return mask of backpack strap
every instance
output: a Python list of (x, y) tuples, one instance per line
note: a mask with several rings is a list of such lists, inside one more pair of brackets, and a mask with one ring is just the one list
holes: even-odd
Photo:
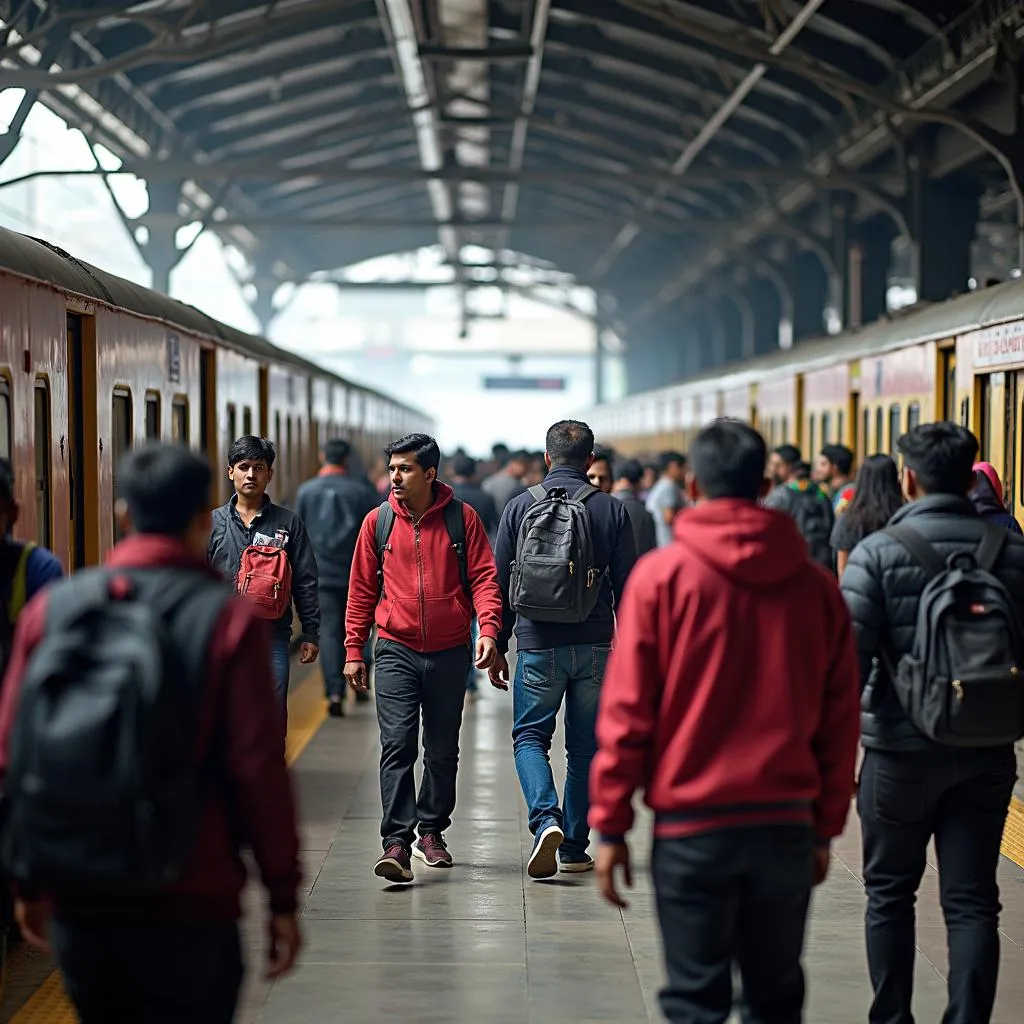
[(938, 575), (946, 569), (946, 563), (930, 544), (914, 529), (904, 524), (897, 525), (885, 528), (882, 532), (899, 542), (925, 570), (930, 578)]
[(379, 505), (375, 531), (375, 544), (377, 557), (378, 601), (383, 594), (384, 590), (383, 562), (384, 554), (395, 520), (395, 513), (388, 500)]
[(592, 495), (599, 493), (600, 489), (594, 486), (588, 482), (580, 487), (572, 496), (573, 500), (585, 503)]
[(528, 492), (533, 498), (535, 502), (541, 502), (547, 498), (547, 490), (540, 484), (536, 484), (528, 488)]
[(984, 531), (982, 539), (976, 552), (976, 561), (979, 568), (986, 572), (992, 572), (1007, 541), (1010, 532), (1005, 528), (988, 522), (983, 522)]
[(464, 503), (458, 499), (453, 499), (443, 510), (444, 522), (452, 545), (455, 550), (458, 565), (460, 580), (463, 590), (472, 608), (472, 592), (469, 580), (466, 547), (466, 535), (465, 526)]

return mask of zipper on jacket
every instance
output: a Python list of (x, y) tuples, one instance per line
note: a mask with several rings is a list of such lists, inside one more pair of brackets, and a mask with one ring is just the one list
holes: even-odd
[(420, 621), (422, 642), (425, 651), (427, 646), (427, 631), (425, 617), (426, 608), (422, 558), (419, 523), (414, 523), (414, 536), (417, 562), (418, 584), (418, 596), (420, 608)]

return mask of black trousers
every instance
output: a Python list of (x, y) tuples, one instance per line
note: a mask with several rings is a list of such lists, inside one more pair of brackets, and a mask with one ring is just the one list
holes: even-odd
[[(384, 848), (396, 840), (410, 846), (415, 839), (417, 822), (420, 834), (442, 832), (450, 826), (455, 803), (460, 734), (467, 675), (471, 658), (468, 646), (421, 654), (391, 640), (379, 640), (376, 646), (376, 707), (381, 739), (380, 783), (383, 808), (381, 831)], [(423, 771), (419, 795), (415, 790), (414, 768), (419, 754), (419, 729), (421, 714), (423, 725)]]
[(870, 1024), (910, 1024), (915, 954), (915, 899), (925, 869), (927, 844), (934, 835), (939, 872), (940, 899), (947, 928), (949, 957), (948, 1006), (942, 1024), (986, 1024), (991, 1018), (997, 984), (999, 957), (998, 919), (1001, 910), (997, 880), (1000, 842), (1016, 773), (1015, 751), (1009, 747), (992, 750), (944, 750), (934, 753), (900, 753), (869, 750), (865, 752), (858, 791), (858, 809), (862, 825), (864, 876), (868, 899), (866, 926), (868, 962), (875, 995), (869, 1017)]
[(237, 924), (232, 923), (164, 925), (158, 924), (109, 924), (56, 919), (52, 924), (51, 934), (56, 957), (69, 996), (83, 1024), (229, 1024), (233, 1020), (244, 970)]
[(747, 1024), (800, 1024), (805, 991), (801, 958), (812, 883), (814, 842), (811, 827), (796, 825), (772, 825), (729, 829), (678, 839), (655, 839), (652, 855), (652, 871), (668, 981), (660, 996), (661, 1011), (671, 1024), (724, 1024), (733, 1008), (732, 964), (737, 962), (742, 980), (743, 1021)]

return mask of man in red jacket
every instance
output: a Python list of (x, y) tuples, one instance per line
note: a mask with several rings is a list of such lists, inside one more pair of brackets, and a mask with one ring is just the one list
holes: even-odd
[[(482, 521), (471, 506), (460, 502), (465, 580), (453, 537), (449, 507), (455, 499), (452, 489), (436, 480), (441, 455), (435, 439), (423, 434), (412, 434), (386, 446), (392, 489), (387, 503), (394, 518), (381, 560), (377, 556), (377, 530), (381, 509), (373, 510), (363, 522), (351, 568), (346, 623), (346, 678), (357, 691), (366, 691), (367, 673), (362, 651), (375, 620), (379, 637), (374, 654), (376, 703), (382, 746), (380, 773), (383, 813), (381, 830), (384, 852), (375, 864), (374, 873), (392, 883), (412, 882), (411, 853), (430, 867), (449, 868), (453, 862), (443, 837), (455, 806), (459, 740), (467, 677), (472, 659), (478, 669), (487, 669), (494, 660), (503, 607), (494, 558)], [(414, 767), (418, 757), (418, 736), (422, 711), (424, 763), (420, 794), (415, 793)], [(474, 611), (480, 626), (474, 657), (469, 639)]]
[[(268, 627), (242, 601), (228, 596), (210, 638), (196, 721), (194, 756), (204, 794), (193, 850), (176, 883), (148, 893), (119, 896), (88, 891), (22, 894), (16, 913), (26, 940), (44, 949), (53, 948), (68, 991), (83, 1024), (172, 1019), (228, 1024), (233, 1018), (243, 971), (238, 925), (246, 869), (238, 854), (241, 842), (251, 846), (268, 893), (270, 910), (268, 976), (277, 979), (291, 970), (301, 944), (297, 915), (297, 891), (300, 879), (296, 814), (280, 741), (280, 717), (274, 694)], [(205, 461), (178, 445), (152, 445), (128, 456), (119, 473), (118, 521), (128, 536), (114, 547), (106, 560), (109, 569), (177, 569), (219, 581), (204, 559), (210, 531), (211, 470)], [(44, 634), (51, 588), (31, 601), (20, 617), (0, 703), (0, 785), (7, 781), (13, 732), (25, 670)], [(75, 585), (74, 577), (56, 587)]]
[(799, 1024), (804, 997), (801, 953), (811, 888), (827, 875), (830, 841), (844, 829), (852, 794), (859, 726), (858, 670), (849, 614), (832, 577), (812, 561), (791, 517), (756, 506), (764, 491), (765, 443), (753, 429), (737, 421), (719, 420), (701, 432), (690, 449), (689, 496), (697, 505), (676, 517), (674, 543), (646, 556), (629, 579), (618, 615), (617, 643), (608, 665), (597, 728), (599, 749), (591, 771), (591, 824), (602, 836), (597, 868), (601, 892), (615, 905), (626, 906), (616, 889), (617, 868), (631, 881), (626, 834), (633, 824), (632, 796), (639, 787), (656, 816), (652, 868), (668, 981), (660, 996), (663, 1013), (671, 1022), (726, 1022), (732, 1007), (731, 962), (739, 961), (749, 1024)]

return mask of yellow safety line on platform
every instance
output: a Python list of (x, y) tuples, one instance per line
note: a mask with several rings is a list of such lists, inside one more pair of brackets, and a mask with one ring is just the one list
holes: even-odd
[[(326, 719), (327, 711), (320, 671), (314, 666), (300, 670), (304, 674), (289, 696), (289, 726), (286, 744), (286, 758), (289, 765), (294, 765)], [(79, 1019), (72, 1005), (65, 995), (59, 971), (54, 971), (11, 1019), (9, 1024), (79, 1024)]]
[(1007, 818), (1002, 843), (1002, 854), (1024, 869), (1024, 802), (1013, 796)]

